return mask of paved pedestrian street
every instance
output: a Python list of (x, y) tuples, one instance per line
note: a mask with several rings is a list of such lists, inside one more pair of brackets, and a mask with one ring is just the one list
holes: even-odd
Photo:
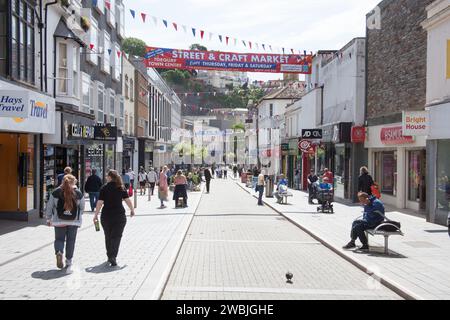
[(148, 203), (148, 196), (138, 196), (138, 204), (135, 217), (128, 219), (123, 236), (118, 258), (118, 267), (112, 268), (106, 265), (106, 255), (103, 231), (96, 233), (92, 221), (93, 213), (85, 212), (83, 224), (78, 233), (74, 257), (74, 264), (71, 270), (57, 270), (53, 246), (54, 230), (44, 225), (43, 221), (31, 223), (0, 221), (0, 272), (0, 299), (143, 299), (157, 299), (162, 289), (173, 261), (200, 199), (202, 193), (189, 193), (189, 207), (185, 209), (174, 209), (174, 201), (169, 202), (167, 209), (159, 210), (159, 201), (155, 195)]
[[(330, 299), (399, 299), (400, 297), (382, 285), (376, 280), (343, 259), (268, 207), (258, 207), (254, 198), (246, 193), (231, 180), (213, 180), (212, 193), (204, 195), (192, 222), (164, 292), (162, 299), (231, 299), (235, 300), (248, 299), (303, 299), (307, 300)], [(289, 270), (293, 275), (293, 284), (287, 284), (285, 275)]]
[[(0, 255), (0, 299), (119, 299), (123, 300), (136, 299), (303, 299), (401, 299), (395, 293), (383, 286), (379, 282), (337, 255), (270, 208), (257, 206), (254, 198), (245, 192), (232, 180), (214, 179), (210, 194), (189, 193), (188, 208), (175, 210), (173, 200), (164, 211), (157, 208), (159, 204), (155, 196), (149, 203), (147, 196), (138, 196), (138, 204), (135, 217), (128, 220), (118, 258), (118, 267), (114, 268), (107, 266), (102, 232), (95, 232), (92, 221), (92, 213), (85, 212), (83, 225), (78, 233), (73, 266), (67, 270), (56, 269), (53, 247), (53, 230), (36, 221), (28, 223), (1, 222), (0, 241), (2, 245)], [(285, 273), (289, 271), (293, 274), (293, 284), (286, 283)]]

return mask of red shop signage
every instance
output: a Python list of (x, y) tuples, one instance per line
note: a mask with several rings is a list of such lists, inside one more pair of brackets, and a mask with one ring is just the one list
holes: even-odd
[(366, 138), (366, 128), (364, 127), (352, 127), (351, 134), (351, 139), (352, 143), (364, 143)]
[(404, 136), (403, 134), (403, 130), (401, 126), (397, 126), (399, 127), (394, 127), (384, 128), (381, 130), (381, 134), (380, 136), (382, 144), (391, 145), (405, 144), (414, 143), (414, 138), (411, 136)]

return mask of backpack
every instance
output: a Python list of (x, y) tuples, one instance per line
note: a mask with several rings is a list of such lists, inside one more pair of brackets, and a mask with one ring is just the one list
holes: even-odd
[(80, 193), (77, 189), (76, 192), (76, 198), (77, 199), (73, 201), (73, 209), (70, 211), (64, 210), (64, 204), (65, 202), (62, 190), (58, 189), (53, 192), (53, 195), (58, 201), (56, 209), (58, 218), (61, 220), (69, 221), (73, 221), (79, 219), (80, 211), (77, 204), (77, 200), (81, 200), (82, 194), (80, 198)]

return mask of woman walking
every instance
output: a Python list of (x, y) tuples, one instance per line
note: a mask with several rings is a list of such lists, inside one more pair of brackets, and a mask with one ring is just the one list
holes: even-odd
[(104, 230), (107, 255), (109, 263), (113, 266), (117, 266), (117, 261), (116, 261), (123, 232), (127, 221), (125, 211), (122, 202), (124, 200), (128, 206), (131, 212), (131, 218), (135, 215), (134, 209), (129, 197), (128, 192), (126, 191), (121, 178), (115, 170), (110, 170), (107, 175), (107, 184), (102, 187), (96, 209), (94, 219), (94, 223), (98, 222), (98, 216), (101, 210), (101, 223)]
[(372, 191), (371, 187), (374, 185), (374, 181), (372, 177), (369, 173), (368, 168), (364, 166), (360, 168), (360, 175), (358, 179), (358, 191), (361, 192), (366, 193), (370, 196), (372, 195)]
[(63, 179), (61, 186), (54, 190), (50, 196), (46, 209), (47, 225), (55, 228), (55, 238), (54, 245), (57, 263), (57, 267), (61, 269), (64, 267), (63, 260), (64, 246), (65, 244), (65, 267), (71, 267), (77, 232), (82, 223), (82, 216), (85, 207), (85, 203), (83, 195), (76, 185), (78, 180), (71, 174), (66, 174)]
[(175, 200), (175, 207), (178, 207), (178, 198), (183, 198), (183, 206), (187, 208), (187, 189), (186, 191), (187, 180), (185, 176), (183, 174), (181, 170), (178, 170), (178, 171), (174, 179), (175, 189), (174, 188), (173, 200)]
[(165, 165), (160, 173), (159, 180), (158, 192), (158, 196), (161, 202), (160, 210), (166, 208), (165, 204), (164, 206), (164, 201), (168, 201), (168, 179), (167, 177), (168, 167), (166, 166)]

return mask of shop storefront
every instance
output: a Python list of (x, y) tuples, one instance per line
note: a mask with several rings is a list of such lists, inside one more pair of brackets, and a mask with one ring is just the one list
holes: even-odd
[[(151, 167), (158, 164), (154, 163), (154, 154), (155, 146), (154, 142), (146, 139), (139, 139), (139, 146), (138, 150), (139, 154), (139, 167), (143, 167), (147, 170)], [(167, 163), (163, 164), (167, 166)]]
[(0, 82), (0, 162), (2, 166), (0, 173), (0, 193), (2, 197), (0, 204), (0, 219), (28, 220), (31, 215), (38, 215), (40, 210), (40, 196), (42, 192), (39, 181), (40, 173), (41, 134), (51, 134), (55, 132), (55, 100), (48, 96), (7, 83)]
[(54, 135), (45, 135), (43, 140), (44, 156), (44, 170), (43, 174), (44, 184), (44, 200), (47, 201), (51, 192), (57, 187), (57, 176), (64, 172), (64, 168), (69, 166), (73, 169), (72, 173), (77, 179), (79, 183), (79, 187), (83, 189), (86, 176), (86, 170), (84, 158), (85, 149), (90, 147), (94, 139), (94, 118), (90, 115), (76, 112), (70, 113), (59, 111), (56, 114), (56, 130)]
[(427, 162), (430, 164), (427, 169), (428, 183), (429, 186), (427, 195), (429, 200), (428, 205), (428, 212), (427, 221), (443, 225), (447, 225), (447, 221), (450, 216), (450, 132), (448, 119), (450, 112), (450, 103), (429, 107), (430, 126), (427, 144)]
[(393, 125), (369, 127), (368, 136), (365, 146), (369, 151), (369, 170), (378, 184), (380, 188), (384, 202), (399, 208), (406, 208), (414, 210), (418, 212), (426, 208), (426, 165), (427, 161), (426, 148), (426, 141), (425, 137), (421, 136), (416, 137), (403, 135), (402, 123)]
[(135, 147), (136, 146), (135, 139), (131, 137), (123, 137), (123, 147), (122, 162), (122, 166), (126, 171), (131, 168), (133, 168), (134, 159)]

